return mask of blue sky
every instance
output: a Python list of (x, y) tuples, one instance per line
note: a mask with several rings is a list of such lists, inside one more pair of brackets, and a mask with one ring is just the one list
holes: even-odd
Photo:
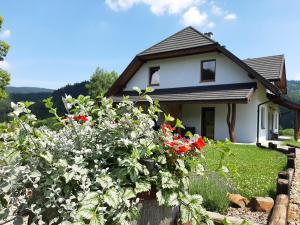
[(192, 25), (202, 32), (211, 31), (215, 34), (213, 38), (224, 45), (241, 59), (279, 54), (285, 54), (286, 59), (288, 79), (300, 79), (300, 46), (299, 42), (300, 30), (300, 21), (299, 14), (300, 0), (262, 0), (258, 1), (248, 0), (118, 0), (28, 0), (24, 1), (16, 0), (0, 0), (0, 13), (5, 19), (0, 38), (11, 44), (11, 49), (5, 62), (1, 62), (0, 66), (9, 70), (12, 76), (11, 86), (32, 86), (52, 88), (58, 88), (66, 84), (88, 80), (97, 66), (109, 70), (114, 70), (121, 73), (134, 56), (136, 54), (188, 25)]

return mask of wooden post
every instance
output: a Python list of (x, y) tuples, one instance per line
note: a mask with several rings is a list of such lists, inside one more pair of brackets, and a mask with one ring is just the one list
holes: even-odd
[(277, 195), (274, 207), (269, 221), (268, 225), (286, 225), (287, 223), (287, 218), (288, 214), (287, 213), (288, 209), (289, 199), (288, 195), (280, 194), (281, 195)]
[(236, 134), (235, 130), (236, 114), (236, 104), (228, 104), (228, 107), (227, 122), (229, 133), (231, 143), (232, 142), (236, 142)]
[(297, 110), (295, 110), (294, 121), (294, 138), (296, 141), (300, 138), (299, 125), (299, 116), (300, 112)]

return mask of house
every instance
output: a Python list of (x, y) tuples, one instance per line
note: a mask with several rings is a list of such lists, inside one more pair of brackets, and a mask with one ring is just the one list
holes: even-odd
[(151, 86), (156, 90), (149, 95), (154, 99), (158, 99), (163, 110), (175, 117), (180, 118), (188, 129), (207, 137), (217, 140), (222, 140), (229, 138), (234, 142), (250, 143), (274, 138), (279, 130), (279, 104), (295, 111), (296, 116), (295, 127), (298, 135), (299, 129), (300, 106), (288, 101), (283, 96), (287, 94), (285, 61), (284, 56), (280, 55), (241, 60), (227, 49), (211, 38), (211, 33), (202, 33), (192, 27), (187, 27), (137, 55), (109, 90), (106, 96), (112, 96), (115, 102), (121, 101), (123, 96), (129, 96), (134, 101), (145, 101), (132, 89), (136, 86), (142, 89)]

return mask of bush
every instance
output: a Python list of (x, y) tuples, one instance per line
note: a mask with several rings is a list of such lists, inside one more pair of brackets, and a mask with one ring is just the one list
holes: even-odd
[(229, 206), (230, 206), (230, 202), (227, 196), (229, 192), (230, 193), (236, 192), (234, 185), (228, 181), (225, 177), (220, 176), (215, 173), (208, 174), (210, 175), (195, 178), (191, 183), (190, 188), (190, 194), (200, 194), (203, 198), (203, 206), (208, 210), (212, 211), (216, 211), (220, 213), (226, 213)]
[[(189, 194), (190, 177), (202, 174), (204, 169), (199, 160), (205, 156), (202, 148), (205, 144), (197, 134), (184, 137), (174, 133), (175, 128), (183, 127), (181, 121), (177, 120), (175, 127), (165, 123), (157, 132), (153, 128), (161, 111), (158, 102), (153, 100), (145, 93), (138, 92), (150, 103), (146, 111), (137, 106), (125, 97), (123, 101), (115, 105), (111, 99), (101, 98), (97, 104), (87, 96), (80, 96), (76, 99), (69, 96), (64, 97), (64, 104), (68, 113), (66, 118), (59, 117), (51, 99), (45, 100), (45, 105), (63, 127), (56, 131), (50, 129), (46, 126), (34, 127), (37, 118), (30, 111), (31, 102), (20, 102), (12, 105), (13, 121), (0, 127), (0, 214), (4, 220), (11, 220), (14, 216), (18, 221), (22, 220), (22, 215), (29, 212), (36, 216), (32, 219), (34, 224), (59, 224), (128, 225), (130, 221), (137, 220), (139, 215), (138, 206), (140, 193), (156, 189), (156, 195), (159, 205), (168, 207), (181, 205), (181, 218), (182, 224), (192, 220), (194, 224), (211, 223), (202, 206), (202, 196)], [(219, 144), (213, 150), (219, 150), (222, 155), (226, 152), (226, 146)], [(165, 115), (165, 121), (169, 122), (175, 120), (169, 115)]]
[(50, 129), (55, 131), (56, 129), (56, 131), (62, 128), (63, 128), (63, 124), (56, 120), (58, 119), (54, 117), (49, 117), (51, 118), (47, 118), (42, 120), (37, 120), (34, 125), (34, 127), (38, 128), (44, 126), (48, 127)]

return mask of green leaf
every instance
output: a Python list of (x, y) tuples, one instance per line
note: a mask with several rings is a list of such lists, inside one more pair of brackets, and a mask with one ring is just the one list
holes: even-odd
[(48, 98), (43, 100), (44, 103), (46, 108), (51, 109), (53, 106), (52, 97), (50, 97)]
[(147, 87), (145, 91), (145, 93), (150, 93), (154, 91), (155, 90), (151, 87)]
[(135, 86), (134, 88), (133, 86), (133, 90), (134, 90), (139, 93), (140, 96), (142, 93), (142, 92), (140, 88)]
[(126, 200), (131, 199), (136, 197), (136, 196), (132, 188), (126, 188), (122, 197), (123, 200)]
[(119, 197), (118, 192), (114, 189), (110, 189), (107, 191), (106, 192), (103, 197), (104, 201), (110, 206), (114, 208), (117, 208), (119, 204), (120, 200), (119, 202)]
[(33, 171), (30, 175), (30, 177), (34, 178), (42, 176), (41, 175), (41, 173), (37, 170)]
[(148, 102), (152, 105), (153, 103), (153, 99), (148, 95), (143, 96), (145, 97)]
[(48, 151), (43, 152), (45, 153), (40, 153), (40, 156), (46, 160), (47, 162), (51, 163), (53, 159), (53, 155)]
[(104, 219), (104, 215), (102, 214), (96, 214), (95, 217), (94, 215), (90, 221), (89, 225), (105, 225), (106, 220)]
[(74, 178), (75, 173), (71, 171), (72, 172), (67, 172), (63, 174), (65, 175), (63, 175), (65, 179), (66, 183), (68, 183), (71, 179), (72, 181), (73, 176)]
[(169, 114), (164, 114), (164, 121), (166, 122), (170, 122), (174, 121), (174, 118)]
[(185, 129), (185, 127), (183, 125), (182, 121), (178, 119), (176, 119), (176, 122), (175, 127)]
[(113, 179), (108, 175), (104, 175), (100, 176), (96, 178), (96, 182), (100, 184), (103, 189), (106, 189), (111, 187), (112, 185), (113, 187)]
[(194, 136), (193, 135), (192, 132), (188, 131), (187, 131), (185, 135), (185, 136), (190, 138)]
[(151, 188), (151, 184), (148, 182), (137, 182), (136, 184), (135, 191), (136, 195), (138, 193), (146, 192), (150, 190)]

